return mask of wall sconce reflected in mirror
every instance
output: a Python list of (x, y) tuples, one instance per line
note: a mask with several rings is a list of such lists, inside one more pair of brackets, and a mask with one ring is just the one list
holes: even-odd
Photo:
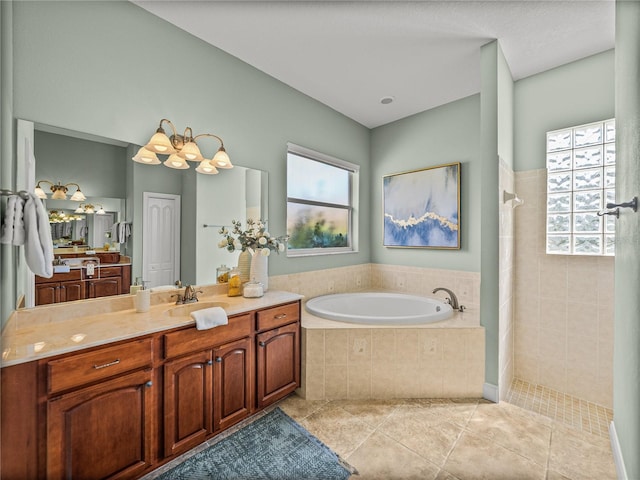
[[(73, 212), (76, 213), (93, 214), (102, 215), (106, 214), (106, 213), (102, 205), (98, 204), (95, 205), (91, 204), (82, 204), (78, 206), (78, 208)], [(98, 210), (95, 206), (99, 206)]]
[[(161, 163), (170, 168), (177, 169), (189, 169), (188, 161), (199, 162), (196, 172), (211, 175), (219, 173), (218, 168), (227, 169), (234, 168), (224, 147), (223, 140), (217, 135), (206, 133), (193, 136), (191, 128), (187, 126), (183, 135), (178, 134), (176, 128), (170, 120), (162, 119), (156, 132), (145, 146), (141, 147), (132, 159), (136, 162), (148, 165), (157, 165)], [(202, 154), (195, 140), (202, 137), (213, 137), (221, 144), (212, 159), (206, 159)], [(169, 138), (161, 125), (166, 122), (171, 128), (173, 134)], [(167, 159), (162, 163), (157, 154), (168, 155)]]
[(513, 201), (512, 208), (516, 208), (516, 207), (524, 204), (524, 200), (520, 199), (517, 195), (516, 193), (513, 193), (505, 191), (503, 191), (503, 203), (506, 203), (505, 204), (509, 201)]
[(65, 200), (69, 186), (75, 186), (77, 189), (75, 193), (71, 196), (70, 200), (80, 202), (86, 200), (85, 195), (81, 191), (80, 186), (76, 183), (68, 183), (63, 185), (60, 181), (56, 184), (47, 180), (39, 180), (35, 188), (34, 193), (41, 199), (47, 199), (47, 195), (41, 187), (41, 183), (45, 183), (50, 185), (50, 189), (52, 193), (52, 199), (61, 200)]
[(70, 215), (63, 211), (53, 210), (49, 210), (49, 223), (67, 223), (76, 220), (82, 220), (83, 217), (76, 215)]

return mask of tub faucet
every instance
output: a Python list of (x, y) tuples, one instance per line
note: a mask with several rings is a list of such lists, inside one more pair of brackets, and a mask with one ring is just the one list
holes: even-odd
[(450, 304), (453, 310), (457, 310), (463, 312), (466, 307), (462, 305), (460, 305), (456, 296), (451, 290), (443, 287), (439, 287), (432, 290), (434, 294), (439, 291), (445, 291), (449, 296), (445, 301)]

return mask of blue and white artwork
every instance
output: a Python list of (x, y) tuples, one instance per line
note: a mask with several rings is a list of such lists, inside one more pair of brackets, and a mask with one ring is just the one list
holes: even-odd
[(393, 247), (419, 247), (460, 249), (459, 222), (459, 206), (460, 162), (420, 170), (385, 176), (383, 182), (384, 234), (383, 245)]

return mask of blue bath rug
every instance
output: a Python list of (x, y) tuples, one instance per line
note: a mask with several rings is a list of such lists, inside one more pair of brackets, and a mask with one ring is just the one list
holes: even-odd
[(157, 480), (347, 480), (355, 470), (346, 468), (340, 458), (325, 445), (278, 408), (274, 410), (205, 450), (191, 457), (181, 464), (159, 476)]

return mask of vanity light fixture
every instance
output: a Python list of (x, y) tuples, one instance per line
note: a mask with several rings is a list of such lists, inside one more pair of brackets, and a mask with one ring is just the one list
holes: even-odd
[[(218, 168), (227, 169), (234, 168), (224, 147), (223, 141), (219, 136), (209, 133), (205, 133), (194, 136), (191, 127), (186, 127), (183, 135), (178, 134), (176, 128), (170, 120), (162, 119), (156, 132), (145, 146), (141, 147), (132, 160), (146, 165), (157, 165), (161, 163), (170, 168), (177, 169), (189, 169), (188, 161), (199, 162), (199, 166), (195, 169), (199, 173), (212, 175), (219, 173)], [(202, 137), (212, 137), (219, 141), (220, 146), (214, 156), (209, 160), (203, 156), (195, 140)], [(163, 122), (171, 126), (172, 136), (168, 137), (163, 127)], [(164, 162), (158, 158), (157, 154), (169, 156)]]
[(80, 186), (76, 183), (68, 183), (63, 185), (60, 181), (56, 184), (47, 180), (39, 180), (34, 191), (35, 194), (41, 199), (46, 199), (47, 195), (42, 188), (40, 184), (45, 183), (50, 185), (50, 189), (52, 193), (52, 199), (61, 200), (65, 200), (69, 186), (75, 186), (77, 189), (75, 193), (71, 196), (70, 200), (80, 202), (86, 200), (85, 195), (81, 191)]
[[(73, 212), (76, 213), (94, 214), (102, 215), (106, 214), (106, 213), (102, 205), (98, 204), (95, 205), (91, 204), (86, 204), (82, 205), (82, 204), (78, 206), (78, 208)], [(96, 211), (96, 206), (100, 206), (99, 207)]]
[(76, 220), (80, 220), (84, 217), (77, 215), (70, 215), (63, 211), (53, 210), (49, 210), (49, 223), (67, 223)]

